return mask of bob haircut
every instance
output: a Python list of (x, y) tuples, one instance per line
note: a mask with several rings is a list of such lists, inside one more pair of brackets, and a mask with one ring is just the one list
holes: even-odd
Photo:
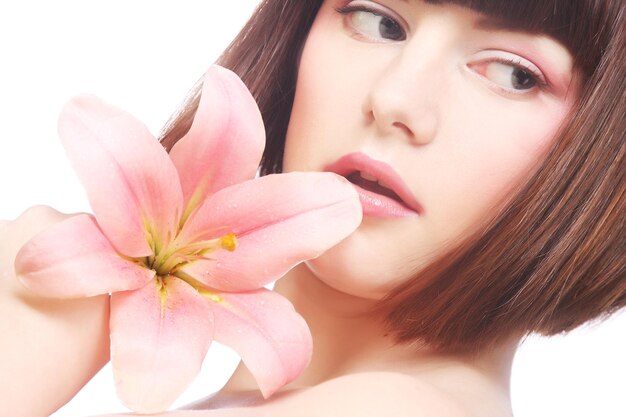
[[(624, 133), (626, 129), (626, 3), (618, 0), (532, 0), (512, 2), (508, 0), (425, 0), (429, 3), (453, 3), (495, 18), (504, 27), (533, 34), (544, 34), (561, 42), (573, 54), (575, 71), (581, 76), (581, 93), (573, 109), (562, 125), (553, 146), (538, 168), (507, 204), (485, 228), (456, 245), (393, 290), (367, 314), (382, 320), (397, 344), (410, 343), (424, 345), (443, 353), (471, 354), (532, 332), (551, 335), (570, 330), (592, 319), (602, 319), (626, 305), (625, 242), (625, 192)], [(263, 0), (247, 24), (221, 56), (218, 63), (236, 72), (248, 86), (260, 107), (266, 128), (267, 144), (260, 166), (261, 175), (281, 172), (285, 138), (294, 97), (300, 53), (322, 0)], [(200, 85), (195, 86), (182, 109), (168, 122), (162, 135), (162, 144), (169, 150), (189, 129), (199, 101)]]

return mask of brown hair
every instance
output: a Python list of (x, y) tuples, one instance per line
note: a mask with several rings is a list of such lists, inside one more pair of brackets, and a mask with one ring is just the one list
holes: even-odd
[[(520, 191), (488, 226), (415, 273), (415, 277), (395, 288), (371, 311), (372, 317), (382, 317), (397, 343), (422, 342), (444, 352), (475, 352), (510, 337), (535, 332), (551, 335), (570, 330), (592, 319), (605, 317), (626, 305), (626, 287), (624, 253), (625, 172), (624, 155), (626, 69), (626, 5), (623, 1), (603, 0), (539, 0), (519, 2), (504, 0), (429, 0), (428, 3), (455, 3), (497, 18), (508, 27), (551, 36), (565, 45), (573, 53), (575, 67), (582, 75), (582, 90), (578, 102), (544, 161)], [(266, 0), (217, 62), (238, 73), (256, 98), (266, 125), (267, 143), (261, 164), (261, 175), (281, 171), (285, 137), (294, 97), (299, 56), (314, 18), (321, 5), (321, 0)], [(199, 100), (200, 86), (196, 86), (183, 109), (166, 127), (162, 142), (168, 150), (188, 130)]]

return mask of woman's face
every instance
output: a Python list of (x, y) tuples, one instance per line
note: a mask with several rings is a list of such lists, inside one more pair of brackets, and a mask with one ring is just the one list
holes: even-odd
[[(325, 0), (318, 14), (302, 51), (294, 105), (288, 129), (283, 171), (324, 171), (345, 155), (352, 154), (356, 161), (373, 160), (385, 163), (395, 171), (420, 207), (413, 210), (377, 211), (373, 204), (366, 208), (362, 224), (351, 236), (307, 265), (317, 277), (338, 290), (362, 297), (378, 299), (395, 285), (411, 277), (439, 253), (485, 225), (528, 178), (552, 144), (557, 130), (579, 92), (573, 80), (572, 57), (562, 45), (547, 37), (497, 29), (476, 12), (454, 5), (429, 5), (421, 1), (389, 0), (367, 1)], [(381, 190), (369, 186), (354, 173), (349, 178), (376, 193)], [(370, 165), (354, 163), (365, 172)], [(378, 178), (384, 174), (372, 167)], [(347, 171), (357, 169), (348, 163)], [(371, 180), (372, 172), (362, 174)]]

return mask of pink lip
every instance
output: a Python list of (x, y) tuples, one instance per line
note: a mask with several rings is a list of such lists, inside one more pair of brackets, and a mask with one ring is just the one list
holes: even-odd
[(360, 152), (355, 152), (345, 155), (335, 162), (325, 167), (324, 170), (344, 176), (356, 171), (364, 172), (378, 178), (383, 183), (392, 189), (402, 200), (404, 204), (401, 204), (395, 200), (366, 190), (354, 184), (359, 194), (365, 215), (369, 214), (378, 217), (402, 217), (415, 214), (422, 215), (424, 210), (415, 198), (406, 184), (395, 170), (391, 166), (384, 162), (375, 160)]

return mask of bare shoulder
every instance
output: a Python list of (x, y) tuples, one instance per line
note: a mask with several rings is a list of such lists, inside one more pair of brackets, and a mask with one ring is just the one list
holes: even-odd
[(0, 219), (0, 238), (10, 236), (13, 242), (16, 238), (23, 243), (38, 232), (53, 224), (57, 223), (75, 215), (60, 212), (51, 207), (43, 205), (37, 205), (29, 208), (22, 212), (18, 217), (13, 220)]
[(348, 375), (327, 381), (317, 386), (298, 393), (276, 405), (276, 416), (291, 416), (296, 409), (300, 417), (309, 417), (357, 415), (364, 417), (393, 416), (402, 417), (472, 417), (453, 398), (434, 387), (413, 377), (397, 373), (380, 371), (382, 372), (367, 372)]
[[(292, 417), (344, 417), (348, 415), (356, 415), (360, 417), (473, 417), (450, 397), (434, 387), (407, 375), (383, 371), (352, 374), (333, 379), (308, 389), (296, 390), (286, 395), (275, 395), (261, 405), (252, 407), (203, 410), (191, 410), (171, 412), (155, 415), (151, 417)], [(117, 415), (98, 416), (101, 417), (123, 417), (129, 414)]]
[(13, 220), (0, 219), (0, 271), (7, 270), (12, 271), (15, 257), (21, 246), (38, 233), (51, 226), (73, 216), (73, 214), (68, 214), (62, 213), (48, 206), (38, 205), (29, 208), (22, 212), (18, 217)]
[[(38, 416), (49, 415), (72, 398), (98, 371), (109, 360), (109, 333), (108, 329), (109, 303), (108, 294), (94, 297), (78, 299), (55, 299), (39, 295), (29, 290), (17, 280), (14, 266), (16, 254), (29, 239), (46, 228), (71, 216), (45, 206), (34, 206), (25, 211), (13, 221), (0, 221), (0, 334), (9, 336), (0, 340), (0, 375), (11, 375), (11, 378), (0, 378), (0, 391), (2, 395), (2, 415)], [(47, 375), (63, 375), (52, 385)], [(37, 393), (37, 401), (32, 401), (33, 393)]]
[[(268, 409), (254, 408), (226, 408), (228, 409), (206, 410), (194, 410), (174, 411), (157, 414), (150, 414), (150, 417), (279, 417)], [(121, 417), (142, 416), (142, 414), (130, 413), (123, 414), (112, 414), (92, 416), (90, 417)]]
[[(44, 205), (35, 205), (25, 209), (17, 218), (11, 221), (51, 221), (51, 222), (63, 220), (63, 219), (71, 216), (72, 214), (63, 213), (57, 210), (52, 207)], [(4, 221), (9, 222), (9, 219)]]

